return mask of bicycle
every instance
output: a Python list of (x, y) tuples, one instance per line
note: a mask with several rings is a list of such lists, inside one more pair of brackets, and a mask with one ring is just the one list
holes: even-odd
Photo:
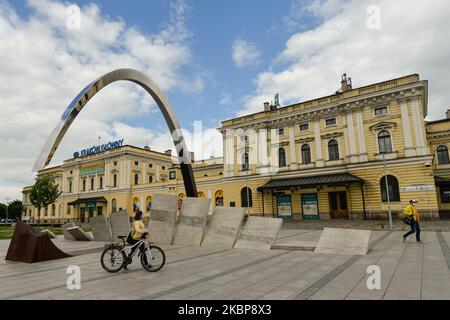
[[(157, 272), (165, 265), (165, 253), (160, 247), (153, 245), (148, 241), (148, 234), (146, 234), (135, 244), (127, 247), (125, 240), (128, 236), (118, 236), (118, 239), (122, 240), (123, 244), (113, 242), (110, 244), (106, 245), (101, 257), (101, 265), (107, 272), (116, 273), (126, 266), (131, 261), (135, 254), (139, 251), (138, 257), (140, 257), (140, 261), (145, 270), (152, 272)], [(131, 255), (128, 259), (126, 252), (127, 249), (131, 250), (134, 248)]]

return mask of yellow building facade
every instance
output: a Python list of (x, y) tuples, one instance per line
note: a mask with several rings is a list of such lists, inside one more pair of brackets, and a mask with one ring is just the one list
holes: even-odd
[[(223, 157), (194, 162), (193, 167), (200, 197), (211, 198), (211, 214), (215, 206), (246, 207), (249, 215), (279, 216), (285, 219), (385, 219), (390, 208), (395, 218), (412, 199), (416, 199), (423, 217), (439, 218), (439, 212), (450, 211), (450, 189), (443, 185), (446, 174), (450, 178), (450, 164), (437, 164), (437, 149), (440, 145), (449, 147), (450, 121), (426, 123), (428, 96), (428, 82), (421, 80), (416, 74), (359, 88), (353, 89), (348, 79), (342, 79), (341, 90), (332, 95), (284, 107), (263, 103), (261, 112), (224, 121), (219, 129), (223, 137)], [(169, 154), (130, 146), (123, 147), (66, 161), (60, 166), (43, 170), (38, 174), (52, 174), (63, 192), (56, 202), (40, 214), (42, 220), (76, 220), (87, 221), (89, 217), (106, 214), (121, 209), (127, 209), (130, 214), (138, 208), (148, 215), (151, 211), (152, 195), (159, 193), (173, 194), (179, 197), (181, 206), (185, 193), (180, 170)], [(37, 211), (29, 202), (29, 186), (24, 191), (24, 219), (38, 219)], [(448, 191), (449, 205), (442, 202), (441, 190)]]

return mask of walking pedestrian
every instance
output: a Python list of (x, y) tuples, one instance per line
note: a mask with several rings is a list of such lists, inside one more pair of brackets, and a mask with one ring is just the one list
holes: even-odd
[(420, 220), (420, 215), (418, 210), (416, 206), (418, 202), (416, 201), (418, 200), (410, 200), (409, 205), (405, 208), (404, 212), (405, 216), (409, 217), (410, 218), (410, 222), (411, 230), (407, 233), (403, 235), (403, 240), (406, 241), (407, 237), (415, 233), (416, 235), (416, 240), (418, 243), (422, 243), (420, 236), (421, 231), (419, 222)]

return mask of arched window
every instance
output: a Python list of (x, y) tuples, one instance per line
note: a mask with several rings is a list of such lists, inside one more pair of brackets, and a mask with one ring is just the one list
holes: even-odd
[(94, 190), (94, 178), (91, 178), (90, 185), (90, 190)]
[(137, 185), (139, 184), (139, 176), (140, 175), (136, 174), (134, 176), (134, 184)]
[[(399, 186), (397, 178), (391, 175), (387, 175), (387, 179), (389, 196), (389, 201), (394, 202), (400, 202), (400, 197)], [(386, 179), (384, 175), (380, 180), (380, 189), (382, 198), (382, 202), (388, 202), (387, 192), (386, 187)]]
[(54, 216), (56, 215), (56, 205), (54, 204), (52, 204), (51, 211), (51, 215)]
[(246, 208), (252, 207), (252, 192), (250, 188), (246, 187), (245, 187), (241, 189), (241, 207)]
[(113, 187), (117, 187), (117, 174), (114, 174), (113, 177)]
[(338, 142), (334, 139), (333, 139), (329, 141), (328, 146), (329, 160), (331, 161), (335, 160), (339, 160), (339, 149)]
[(147, 211), (150, 211), (151, 210), (152, 202), (152, 196), (148, 196), (146, 200), (147, 205), (146, 207)]
[(242, 170), (244, 171), (249, 170), (249, 155), (246, 151), (242, 156)]
[(302, 159), (302, 163), (305, 164), (310, 164), (311, 162), (311, 149), (309, 145), (308, 144), (304, 144), (301, 149)]
[(448, 149), (446, 146), (440, 145), (437, 149), (438, 164), (448, 164), (450, 163)]
[(116, 199), (112, 199), (112, 212), (116, 212), (117, 210), (117, 201)]
[(133, 212), (139, 211), (140, 209), (140, 205), (139, 200), (138, 198), (134, 198), (133, 201)]
[(284, 148), (279, 148), (278, 153), (278, 159), (279, 167), (285, 167), (287, 165), (286, 162), (286, 153)]
[(378, 141), (379, 153), (391, 153), (392, 151), (392, 147), (391, 136), (389, 132), (390, 131), (382, 130), (378, 135)]

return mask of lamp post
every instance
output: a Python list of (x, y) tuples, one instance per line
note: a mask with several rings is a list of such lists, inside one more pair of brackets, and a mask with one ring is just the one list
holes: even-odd
[(385, 157), (385, 150), (383, 150), (382, 153), (384, 170), (384, 174), (386, 191), (388, 206), (389, 225), (389, 228), (393, 228), (392, 218), (392, 214), (390, 200), (389, 189), (388, 184), (387, 171)]

